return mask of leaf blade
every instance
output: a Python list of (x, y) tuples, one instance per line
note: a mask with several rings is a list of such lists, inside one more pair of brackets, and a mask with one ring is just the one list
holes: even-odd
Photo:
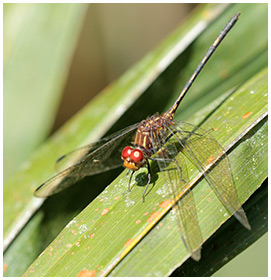
[[(132, 249), (139, 252), (136, 248), (134, 242), (138, 236), (141, 238), (148, 232), (148, 241), (153, 231), (147, 232), (147, 227), (153, 227), (161, 217), (163, 208), (161, 193), (163, 190), (163, 180), (159, 177), (156, 183), (156, 188), (160, 187), (156, 193), (150, 192), (147, 197), (148, 205), (142, 204), (139, 198), (136, 202), (136, 197), (140, 198), (140, 188), (134, 189), (130, 195), (126, 197), (126, 206), (122, 199), (113, 200), (115, 195), (125, 189), (125, 176), (124, 174), (111, 184), (103, 194), (93, 201), (76, 219), (75, 226), (71, 229), (64, 229), (60, 235), (45, 252), (44, 255), (33, 264), (26, 274), (31, 270), (35, 271), (30, 275), (44, 275), (48, 276), (59, 275), (65, 275), (65, 263), (72, 264), (72, 268), (67, 275), (72, 276), (78, 275), (83, 269), (94, 271), (103, 275), (108, 273), (128, 252), (125, 248)], [(205, 240), (223, 223), (229, 218), (227, 212), (211, 192), (207, 184), (202, 181), (203, 188), (198, 186), (193, 190), (195, 199), (197, 203), (199, 219), (204, 239)], [(59, 241), (74, 232), (78, 232), (79, 221), (88, 221), (95, 220), (94, 224), (86, 226), (87, 230), (79, 238), (77, 235), (73, 236), (69, 244), (73, 244), (71, 248), (75, 255), (80, 255), (80, 259), (71, 257), (70, 254), (63, 253), (63, 248), (63, 243)], [(149, 275), (143, 268), (136, 270), (139, 274), (132, 274), (136, 271), (129, 265), (123, 273), (114, 272), (113, 276), (130, 275), (144, 276)], [(247, 189), (247, 182), (241, 186), (246, 187), (246, 191), (237, 189), (242, 204), (255, 190), (255, 185), (251, 185), (251, 189)], [(180, 241), (178, 247), (178, 255), (182, 262), (189, 256)], [(157, 254), (158, 260), (154, 257), (156, 255), (153, 251), (153, 262), (156, 264), (166, 248), (161, 249), (161, 242), (155, 241), (159, 246)], [(47, 266), (37, 266), (36, 264), (41, 262), (41, 258), (44, 258), (43, 264), (53, 263), (52, 267), (47, 265), (48, 271), (36, 271)], [(61, 258), (55, 265), (53, 264), (60, 255), (50, 256), (50, 248), (62, 253)], [(266, 87), (261, 87), (261, 81), (258, 85), (257, 95), (265, 95), (266, 91)], [(101, 244), (110, 244), (110, 250), (103, 252), (100, 251)], [(236, 97), (246, 91), (244, 86), (232, 95)], [(210, 209), (209, 213), (212, 213), (212, 217), (208, 221), (204, 215), (206, 209)], [(174, 228), (169, 238), (176, 241), (177, 235)], [(120, 232), (118, 222), (128, 228), (124, 231)], [(258, 81), (264, 73), (266, 82), (267, 75), (266, 71), (258, 75), (258, 79), (252, 79)], [(266, 172), (261, 172), (262, 177), (261, 182), (265, 179)], [(226, 109), (228, 105), (226, 102), (219, 108)], [(265, 163), (263, 162), (260, 166), (254, 167), (257, 169), (262, 169)], [(252, 122), (252, 119), (246, 118), (247, 124)], [(80, 247), (84, 242), (85, 244), (80, 254)], [(95, 209), (104, 209), (99, 211), (95, 216)], [(267, 106), (263, 103), (260, 103), (258, 107)], [(170, 239), (166, 239), (165, 245), (168, 245)], [(124, 261), (115, 269), (118, 271)], [(109, 213), (113, 216), (103, 218)], [(90, 268), (89, 260), (93, 260)], [(103, 224), (104, 230), (99, 231)], [(149, 249), (145, 251), (142, 251), (143, 256)], [(148, 262), (146, 269), (150, 270)], [(152, 269), (149, 273), (156, 273)], [(97, 238), (96, 243), (93, 243), (95, 238)], [(171, 250), (166, 250), (169, 255)], [(229, 98), (228, 102), (234, 102)], [(107, 212), (104, 217), (103, 211)], [(133, 264), (134, 259), (130, 258)], [(251, 85), (250, 81), (246, 84)], [(240, 114), (237, 110), (236, 115)], [(159, 190), (160, 195), (156, 194)], [(263, 140), (267, 140), (266, 136)]]

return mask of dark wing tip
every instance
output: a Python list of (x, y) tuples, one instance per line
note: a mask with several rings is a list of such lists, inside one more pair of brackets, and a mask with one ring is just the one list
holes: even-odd
[(57, 163), (62, 160), (62, 159), (66, 157), (66, 155), (64, 155), (62, 156), (56, 160), (56, 164)]
[(37, 197), (42, 197), (44, 196), (40, 196), (38, 193), (39, 190), (44, 186), (45, 182), (39, 186), (34, 192), (34, 196)]

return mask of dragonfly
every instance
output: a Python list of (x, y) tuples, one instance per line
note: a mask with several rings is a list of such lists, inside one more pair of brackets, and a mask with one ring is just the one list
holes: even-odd
[[(213, 137), (210, 132), (191, 124), (173, 119), (176, 111), (183, 98), (213, 53), (238, 20), (240, 12), (232, 17), (219, 34), (171, 107), (164, 113), (160, 115), (156, 114), (140, 122), (130, 126), (96, 142), (78, 149), (59, 158), (56, 166), (62, 165), (64, 169), (38, 187), (34, 193), (35, 197), (46, 197), (59, 192), (71, 186), (86, 176), (100, 173), (123, 165), (131, 172), (127, 191), (131, 191), (130, 185), (134, 173), (142, 167), (146, 167), (148, 171), (148, 181), (142, 196), (144, 202), (147, 189), (151, 181), (151, 162), (156, 162), (175, 205), (174, 208), (183, 243), (193, 259), (197, 261), (201, 258), (201, 247), (203, 240), (197, 216), (193, 193), (190, 188), (181, 199), (177, 199), (179, 193), (183, 190), (189, 181), (189, 177), (185, 162), (187, 158), (201, 172), (218, 198), (230, 214), (234, 216), (245, 228), (250, 229), (250, 224), (239, 200), (233, 179), (228, 157), (222, 146)], [(76, 162), (69, 167), (70, 162)]]

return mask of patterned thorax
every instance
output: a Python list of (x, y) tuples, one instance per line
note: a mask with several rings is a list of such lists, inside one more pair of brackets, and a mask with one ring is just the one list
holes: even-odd
[(148, 156), (150, 156), (154, 154), (156, 149), (157, 150), (164, 144), (167, 137), (170, 133), (170, 132), (167, 127), (169, 127), (171, 124), (170, 118), (164, 114), (160, 116), (156, 114), (142, 121), (139, 125), (135, 136), (134, 145), (135, 146), (139, 148)]

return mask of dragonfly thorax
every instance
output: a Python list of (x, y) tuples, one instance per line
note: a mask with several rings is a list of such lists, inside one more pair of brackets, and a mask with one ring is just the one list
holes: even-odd
[(134, 146), (138, 147), (149, 157), (151, 157), (155, 152), (161, 148), (165, 142), (165, 140), (170, 133), (167, 127), (171, 125), (171, 123), (169, 119), (164, 117), (164, 115), (158, 116), (160, 115), (153, 115), (140, 123), (136, 133), (134, 142)]
[(162, 147), (169, 132), (166, 125), (170, 125), (170, 120), (162, 115), (162, 116), (157, 115), (153, 115), (140, 123), (137, 130), (134, 141), (134, 148), (128, 146), (123, 149), (121, 158), (124, 162), (125, 167), (135, 171), (147, 164), (147, 158), (149, 158), (158, 150)]

